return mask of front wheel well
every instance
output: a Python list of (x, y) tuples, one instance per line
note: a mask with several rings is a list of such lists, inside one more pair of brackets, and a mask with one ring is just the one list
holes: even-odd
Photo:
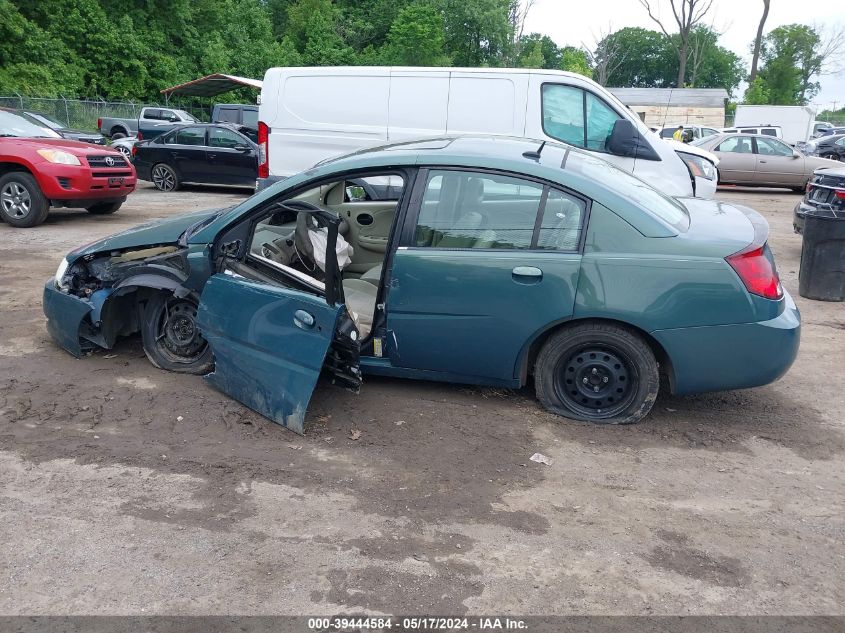
[(4, 163), (0, 163), (0, 176), (4, 175), (11, 172), (22, 172), (27, 173), (34, 176), (31, 170), (26, 167), (26, 166), (19, 163)]
[(538, 355), (543, 346), (550, 337), (558, 332), (574, 326), (589, 323), (609, 324), (624, 328), (642, 338), (650, 348), (658, 363), (661, 375), (665, 376), (669, 383), (670, 391), (674, 391), (675, 378), (671, 359), (666, 351), (658, 341), (646, 331), (625, 322), (614, 319), (600, 318), (583, 318), (566, 321), (553, 326), (544, 331), (532, 341), (523, 359), (519, 376), (520, 386), (526, 386), (529, 375), (533, 374), (533, 369)]

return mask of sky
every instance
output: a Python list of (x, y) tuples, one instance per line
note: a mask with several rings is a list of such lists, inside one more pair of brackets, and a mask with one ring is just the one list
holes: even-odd
[[(549, 36), (560, 46), (567, 45), (592, 47), (602, 34), (626, 27), (640, 27), (659, 30), (638, 0), (536, 0), (526, 20), (525, 33), (537, 32)], [(739, 54), (750, 65), (751, 56), (749, 47), (754, 38), (763, 7), (763, 0), (714, 0), (713, 7), (705, 20), (723, 34), (719, 44)], [(796, 23), (824, 25), (831, 24), (845, 25), (845, 0), (771, 0), (771, 6), (765, 27), (766, 32), (782, 25)], [(812, 102), (819, 110), (831, 108), (834, 100), (837, 108), (845, 107), (845, 72), (834, 75), (822, 75), (819, 79), (822, 89)], [(669, 8), (669, 0), (652, 0), (652, 7), (661, 7), (660, 17), (675, 24)], [(845, 52), (843, 52), (840, 66), (845, 67)]]

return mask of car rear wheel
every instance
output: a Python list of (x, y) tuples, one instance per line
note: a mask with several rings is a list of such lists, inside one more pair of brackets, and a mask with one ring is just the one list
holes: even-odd
[(131, 160), (131, 151), (128, 147), (121, 145), (112, 147), (121, 153), (127, 161)]
[(158, 163), (152, 167), (151, 175), (154, 186), (158, 189), (166, 192), (175, 191), (179, 186), (179, 180), (174, 170), (169, 166), (163, 163)]
[(41, 191), (36, 180), (31, 174), (23, 172), (9, 172), (0, 179), (0, 214), (5, 222), (15, 227), (24, 228), (33, 227), (42, 223), (47, 217), (49, 210), (49, 202)]
[(112, 214), (119, 210), (123, 203), (123, 201), (118, 201), (120, 202), (102, 203), (93, 205), (87, 208), (87, 211), (92, 214), (101, 215)]
[(141, 331), (144, 350), (151, 363), (159, 368), (175, 372), (204, 375), (213, 369), (213, 355), (211, 349), (199, 331), (196, 320), (198, 306), (192, 299), (175, 297), (166, 293), (157, 293), (147, 303), (144, 310)]
[(651, 350), (642, 338), (625, 328), (610, 324), (584, 323), (565, 328), (555, 334), (546, 342), (537, 358), (535, 366), (535, 387), (538, 399), (548, 411), (573, 419), (605, 424), (629, 424), (637, 422), (649, 413), (656, 399), (659, 388), (659, 375), (657, 362)]
[(111, 134), (111, 139), (114, 140), (118, 140), (126, 137), (128, 135), (122, 132), (115, 132)]

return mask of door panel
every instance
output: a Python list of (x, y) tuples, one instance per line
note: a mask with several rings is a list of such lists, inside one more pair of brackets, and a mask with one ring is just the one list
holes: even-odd
[(767, 184), (791, 186), (802, 185), (806, 180), (804, 173), (804, 157), (795, 157), (791, 148), (781, 141), (774, 139), (755, 138), (757, 162), (755, 181), (758, 184)]
[(720, 182), (731, 183), (753, 183), (757, 162), (751, 138), (747, 137), (734, 136), (726, 139), (714, 150), (720, 161), (718, 168)]
[(349, 223), (349, 231), (345, 238), (354, 248), (354, 263), (347, 267), (349, 271), (362, 273), (383, 262), (385, 256), (388, 240), (398, 205), (398, 201), (386, 201), (382, 202), (349, 202), (331, 206)]
[(224, 274), (216, 274), (209, 279), (201, 295), (198, 316), (199, 327), (214, 352), (215, 371), (205, 377), (209, 382), (225, 393), (266, 417), (302, 435), (306, 410), (332, 340), (342, 305), (331, 307), (323, 298), (294, 290), (251, 281)]
[(580, 267), (581, 255), (576, 253), (532, 251), (448, 250), (421, 248), (400, 248), (394, 256), (386, 310), (388, 330), (387, 345), (392, 364), (396, 366), (508, 381), (518, 377), (516, 362), (524, 345), (549, 324), (564, 320), (573, 314), (574, 298)]

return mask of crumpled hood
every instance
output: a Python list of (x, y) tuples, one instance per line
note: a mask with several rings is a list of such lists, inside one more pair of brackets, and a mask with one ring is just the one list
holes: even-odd
[(220, 209), (212, 209), (175, 216), (149, 222), (115, 234), (80, 247), (70, 252), (67, 256), (68, 261), (72, 262), (79, 257), (97, 253), (115, 251), (176, 243), (183, 232), (189, 227), (217, 213)]

